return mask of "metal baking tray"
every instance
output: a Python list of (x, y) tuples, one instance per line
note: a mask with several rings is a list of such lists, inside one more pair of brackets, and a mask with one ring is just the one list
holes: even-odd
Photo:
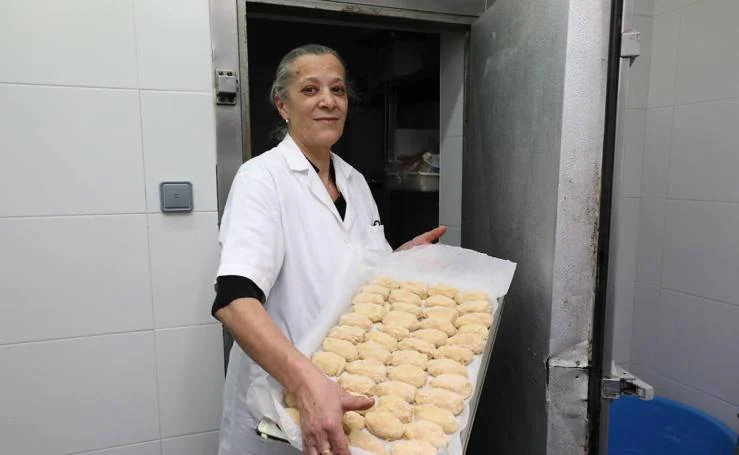
[(387, 181), (387, 188), (397, 190), (421, 192), (439, 192), (439, 187), (440, 173), (421, 172), (413, 173), (404, 173), (389, 173), (386, 175)]

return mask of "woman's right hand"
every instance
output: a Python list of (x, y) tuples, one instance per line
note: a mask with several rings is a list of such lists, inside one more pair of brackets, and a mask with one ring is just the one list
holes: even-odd
[(330, 380), (318, 369), (312, 365), (310, 371), (295, 392), (300, 415), (300, 422), (302, 433), (303, 451), (304, 455), (350, 455), (347, 438), (344, 433), (342, 420), (344, 412), (367, 409), (375, 403), (372, 398), (350, 395), (338, 384)]

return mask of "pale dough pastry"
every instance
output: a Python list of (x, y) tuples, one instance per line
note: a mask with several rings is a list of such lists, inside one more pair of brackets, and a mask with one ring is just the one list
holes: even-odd
[(332, 352), (342, 357), (348, 361), (358, 360), (359, 355), (357, 349), (352, 343), (348, 341), (329, 337), (324, 339), (322, 345), (323, 351)]
[(381, 382), (385, 380), (387, 376), (387, 369), (384, 363), (371, 359), (363, 359), (361, 360), (357, 360), (350, 362), (346, 365), (346, 372), (369, 377), (376, 382)]
[(369, 411), (379, 411), (388, 412), (396, 416), (402, 423), (409, 423), (413, 417), (413, 406), (406, 401), (402, 397), (395, 395), (385, 395), (378, 398), (375, 405)]
[(454, 322), (458, 316), (458, 312), (456, 308), (452, 308), (440, 306), (436, 306), (434, 307), (424, 308), (422, 315), (428, 318), (435, 318), (444, 319), (449, 321)]
[(284, 393), (284, 401), (287, 408), (297, 408), (297, 402), (296, 397), (292, 394), (285, 390)]
[(430, 443), (426, 441), (412, 440), (398, 440), (391, 443), (391, 455), (437, 455), (437, 449)]
[(466, 367), (462, 364), (454, 360), (446, 358), (440, 359), (432, 359), (427, 364), (427, 368), (430, 375), (437, 376), (444, 374), (452, 374), (461, 375), (467, 378), (468, 374)]
[(457, 296), (458, 292), (457, 288), (443, 284), (438, 284), (429, 288), (429, 295), (442, 295), (453, 299)]
[(451, 411), (455, 416), (460, 414), (464, 408), (464, 400), (462, 396), (454, 392), (444, 389), (436, 388), (432, 388), (422, 389), (417, 392), (415, 399), (416, 403), (421, 405), (426, 404), (432, 404), (441, 408)]
[(390, 335), (381, 331), (369, 331), (366, 336), (367, 341), (373, 341), (378, 343), (388, 348), (391, 352), (397, 349), (397, 345), (398, 343), (396, 339)]
[(444, 345), (448, 337), (444, 332), (438, 329), (423, 329), (413, 332), (411, 335), (412, 338), (418, 338), (426, 341), (433, 344), (436, 348), (437, 347)]
[(328, 376), (337, 376), (343, 372), (346, 364), (346, 359), (338, 354), (331, 352), (317, 352), (312, 356), (312, 361), (322, 372)]
[(410, 440), (427, 441), (437, 448), (447, 446), (448, 438), (441, 426), (433, 422), (427, 421), (417, 421), (406, 425), (405, 432), (405, 437)]
[(344, 431), (348, 434), (356, 430), (360, 430), (364, 428), (365, 424), (364, 417), (360, 414), (354, 411), (347, 411), (343, 416), (342, 420)]
[(372, 326), (372, 321), (366, 316), (355, 312), (351, 312), (340, 317), (340, 325), (344, 325), (357, 326), (367, 330)]
[(421, 321), (420, 324), (420, 329), (438, 329), (444, 332), (449, 336), (453, 336), (457, 330), (452, 322), (448, 320), (444, 319), (432, 318), (428, 318)]
[(391, 367), (388, 371), (388, 377), (390, 380), (403, 382), (419, 388), (425, 385), (427, 376), (425, 371), (420, 367), (413, 365), (400, 365), (395, 367)]
[(390, 351), (384, 346), (374, 341), (366, 341), (368, 342), (361, 343), (356, 346), (359, 357), (363, 359), (370, 359), (378, 361), (386, 365), (390, 356)]
[(485, 291), (476, 290), (478, 291), (468, 291), (460, 292), (456, 297), (459, 303), (470, 301), (484, 300), (488, 300), (488, 297)]
[(349, 443), (350, 445), (370, 452), (376, 455), (386, 455), (386, 452), (384, 443), (376, 437), (369, 433), (364, 432), (360, 430), (354, 430), (349, 435)]
[(483, 350), (485, 346), (485, 339), (479, 335), (472, 333), (459, 333), (448, 339), (446, 345), (449, 346), (461, 346), (471, 350), (476, 354), (480, 354)]
[(413, 365), (423, 369), (425, 369), (429, 359), (427, 355), (414, 350), (397, 350), (392, 353), (387, 363), (392, 366), (409, 365)]
[(437, 349), (435, 354), (435, 358), (440, 359), (446, 358), (454, 360), (466, 366), (470, 364), (473, 358), (474, 354), (471, 350), (461, 346), (445, 345)]
[(428, 341), (422, 339), (420, 338), (410, 337), (403, 340), (398, 343), (398, 348), (402, 350), (415, 350), (422, 353), (426, 354), (432, 358), (436, 350), (435, 345)]
[(329, 332), (328, 337), (341, 339), (352, 342), (354, 344), (362, 342), (365, 340), (365, 336), (366, 330), (362, 328), (357, 326), (345, 325), (339, 325), (332, 328)]
[(360, 288), (359, 293), (368, 294), (377, 294), (383, 296), (383, 299), (385, 299), (389, 296), (390, 290), (388, 287), (370, 284), (371, 285), (366, 285)]
[(456, 308), (457, 304), (456, 301), (449, 297), (442, 295), (435, 295), (428, 297), (424, 302), (425, 307), (441, 307)]
[(423, 299), (428, 296), (428, 285), (417, 281), (406, 281), (400, 283), (401, 289), (406, 289), (412, 292), (418, 296)]
[(419, 325), (417, 317), (410, 313), (403, 311), (392, 310), (388, 311), (382, 319), (382, 321), (384, 324), (401, 326), (406, 328), (410, 331), (417, 329)]
[(387, 440), (395, 440), (400, 439), (403, 437), (405, 430), (405, 426), (396, 416), (391, 413), (382, 411), (369, 411), (365, 416), (365, 424), (367, 429), (374, 435)]
[(470, 395), (472, 390), (472, 386), (469, 380), (465, 376), (454, 374), (443, 374), (433, 378), (429, 384), (433, 387), (440, 388), (452, 391), (460, 395), (464, 398), (468, 398)]
[(378, 330), (391, 336), (397, 340), (401, 340), (407, 338), (411, 332), (407, 328), (395, 325), (380, 324), (378, 326)]
[(375, 303), (358, 303), (353, 305), (354, 312), (365, 315), (373, 322), (379, 322), (385, 316), (386, 312), (384, 305)]
[(489, 328), (492, 323), (492, 315), (489, 313), (469, 313), (462, 316), (458, 317), (455, 323), (456, 327), (460, 327), (464, 325), (471, 324), (480, 324), (484, 325)]
[(417, 317), (421, 315), (422, 309), (421, 307), (417, 305), (412, 303), (402, 302), (395, 302), (390, 305), (390, 309), (398, 311), (404, 311), (412, 314)]
[(382, 295), (371, 293), (359, 293), (352, 299), (352, 304), (371, 303), (378, 304), (382, 304), (386, 301)]
[(426, 421), (433, 422), (441, 426), (445, 433), (450, 434), (456, 431), (458, 427), (458, 423), (456, 418), (452, 412), (434, 405), (428, 404), (424, 405), (416, 405), (414, 408), (414, 416), (417, 421)]
[(385, 287), (391, 289), (396, 289), (400, 286), (398, 282), (389, 277), (383, 276), (379, 276), (374, 278), (371, 282), (372, 284)]
[(413, 403), (418, 388), (406, 383), (397, 381), (386, 381), (375, 386), (374, 391), (374, 395), (381, 397), (387, 395), (394, 395), (400, 397), (409, 403)]
[(376, 382), (366, 376), (348, 373), (344, 372), (337, 379), (337, 381), (346, 391), (359, 393), (366, 395), (371, 395)]
[(286, 411), (295, 424), (299, 426), (300, 424), (300, 417), (299, 410), (295, 408), (287, 408)]
[(491, 309), (491, 305), (488, 301), (484, 300), (477, 300), (475, 301), (467, 301), (458, 305), (457, 309), (460, 315), (471, 313), (490, 313)]
[(405, 289), (396, 289), (390, 292), (388, 299), (391, 302), (404, 302), (417, 304), (421, 304), (422, 300), (419, 296), (409, 290)]
[(479, 324), (467, 324), (460, 327), (457, 334), (467, 333), (471, 333), (476, 334), (480, 336), (486, 340), (489, 333), (489, 329), (485, 325)]

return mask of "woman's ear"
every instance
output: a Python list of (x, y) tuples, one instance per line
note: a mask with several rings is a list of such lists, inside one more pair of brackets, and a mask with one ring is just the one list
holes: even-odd
[(287, 122), (289, 118), (287, 107), (283, 101), (279, 96), (275, 96), (275, 104), (281, 117)]

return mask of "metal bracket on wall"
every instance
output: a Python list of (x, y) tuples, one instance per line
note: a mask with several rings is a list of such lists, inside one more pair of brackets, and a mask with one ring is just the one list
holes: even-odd
[(216, 69), (216, 102), (220, 105), (235, 105), (237, 102), (237, 97), (239, 90), (239, 82), (234, 70), (220, 69)]
[(635, 376), (629, 372), (615, 365), (612, 367), (613, 375), (609, 377), (603, 377), (602, 382), (602, 398), (614, 400), (618, 399), (625, 395), (629, 395), (636, 396), (643, 400), (652, 400), (654, 397), (654, 388), (650, 385)]
[(621, 58), (629, 58), (633, 59), (641, 55), (641, 36), (640, 32), (636, 31), (631, 31), (622, 33), (621, 48)]

